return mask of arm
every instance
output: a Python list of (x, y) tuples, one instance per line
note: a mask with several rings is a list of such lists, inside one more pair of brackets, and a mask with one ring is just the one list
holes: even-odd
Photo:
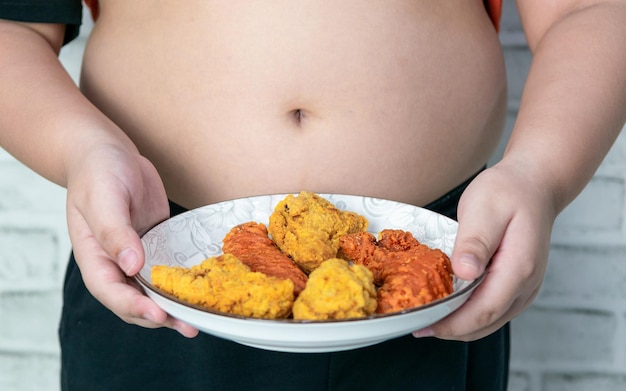
[[(88, 141), (85, 133), (75, 129), (84, 126), (93, 129), (102, 129), (101, 136), (118, 143), (124, 139), (121, 134), (116, 135), (118, 139), (109, 136), (107, 129), (113, 128), (103, 115), (98, 112), (80, 93), (57, 59), (61, 47), (64, 30), (64, 25), (18, 23), (0, 20), (0, 70), (0, 84), (2, 88), (0, 94), (0, 144), (18, 159), (48, 179), (60, 185), (67, 185), (66, 157), (79, 155), (80, 150), (88, 146)], [(132, 148), (130, 141), (125, 139), (126, 146)]]
[(539, 0), (518, 0), (518, 5), (529, 45), (534, 57), (523, 95), (519, 115), (506, 154), (508, 160), (535, 159), (535, 171), (548, 169), (549, 177), (546, 181), (554, 180), (555, 210), (560, 211), (575, 198), (591, 178), (622, 128), (626, 115), (626, 1), (573, 1), (547, 2)]
[(463, 195), (459, 207), (459, 232), (452, 260), (455, 273), (463, 278), (472, 279), (480, 275), (489, 263), (487, 278), (463, 308), (431, 328), (415, 332), (417, 336), (435, 335), (442, 338), (472, 340), (488, 335), (522, 312), (532, 301), (538, 292), (546, 269), (552, 228), (555, 218), (580, 192), (591, 178), (622, 128), (626, 115), (626, 0), (566, 1), (518, 0), (518, 6), (529, 45), (534, 57), (522, 97), (519, 114), (502, 161), (478, 176)]
[(179, 329), (184, 334), (191, 336), (198, 332), (189, 326), (171, 318), (138, 290), (129, 284), (126, 277), (134, 274), (143, 266), (143, 249), (137, 233), (168, 216), (167, 198), (158, 174), (152, 165), (140, 155), (131, 140), (111, 121), (85, 98), (65, 71), (57, 57), (63, 41), (64, 25), (19, 23), (0, 20), (0, 137), (0, 145), (32, 169), (48, 179), (67, 188), (67, 209), (68, 227), (76, 258), (87, 287), (95, 297), (125, 321), (149, 327), (165, 326)]

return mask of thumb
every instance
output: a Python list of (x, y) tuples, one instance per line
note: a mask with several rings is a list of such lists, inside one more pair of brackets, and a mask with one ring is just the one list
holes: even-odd
[(138, 234), (133, 227), (131, 221), (129, 203), (121, 197), (104, 197), (99, 199), (98, 208), (91, 208), (96, 213), (78, 213), (87, 225), (87, 229), (82, 235), (84, 240), (91, 235), (98, 245), (118, 266), (128, 276), (135, 275), (143, 266), (144, 252), (142, 244)]
[(143, 266), (143, 250), (142, 248), (138, 250), (136, 246), (130, 245), (122, 249), (114, 259), (118, 265), (124, 272), (128, 276), (132, 276), (139, 272)]
[(122, 208), (116, 212), (112, 210), (101, 223), (101, 228), (94, 231), (96, 238), (104, 250), (118, 265), (123, 272), (128, 276), (133, 276), (143, 267), (144, 251), (138, 234), (132, 226), (129, 210)]
[(484, 205), (482, 206), (473, 205), (465, 210), (459, 209), (458, 219), (459, 223), (457, 235), (451, 259), (452, 267), (454, 272), (460, 279), (467, 280), (474, 280), (482, 275), (491, 259), (496, 252), (504, 235), (505, 230), (507, 226), (506, 222), (499, 221), (491, 209)]

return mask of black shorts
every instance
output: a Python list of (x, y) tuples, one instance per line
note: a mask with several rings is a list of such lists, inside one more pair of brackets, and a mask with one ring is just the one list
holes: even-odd
[[(72, 256), (69, 263), (64, 290), (64, 305), (60, 328), (62, 368), (62, 387), (63, 391), (190, 390), (273, 390), (428, 390), (505, 390), (507, 386), (509, 355), (509, 330), (508, 325), (488, 337), (469, 343), (428, 338), (417, 339), (409, 335), (372, 346), (349, 351), (330, 353), (282, 353), (248, 347), (202, 333), (194, 339), (188, 339), (169, 329), (164, 328), (154, 330), (126, 324), (94, 299), (84, 286), (79, 270)], [(461, 194), (469, 182), (464, 183), (427, 207), (456, 219), (456, 207)], [(172, 204), (172, 214), (183, 212), (182, 208)]]

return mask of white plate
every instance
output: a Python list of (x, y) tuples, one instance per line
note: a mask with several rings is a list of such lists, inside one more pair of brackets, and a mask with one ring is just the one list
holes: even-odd
[[(151, 285), (151, 268), (155, 265), (164, 265), (189, 267), (201, 263), (204, 259), (222, 254), (222, 239), (235, 225), (251, 221), (261, 222), (267, 224), (276, 204), (285, 198), (286, 194), (236, 199), (202, 207), (184, 213), (167, 220), (156, 226), (141, 238), (146, 254), (146, 264), (136, 277), (148, 296), (169, 314), (190, 324), (204, 332), (250, 346), (271, 350), (287, 352), (325, 352), (347, 350), (371, 345), (404, 335), (432, 324), (446, 316), (461, 306), (482, 280), (466, 281), (455, 279), (454, 293), (445, 298), (423, 306), (397, 313), (350, 320), (324, 321), (270, 320), (247, 318), (218, 312), (187, 304), (172, 296), (165, 294)], [(433, 248), (439, 248), (450, 256), (457, 231), (457, 223), (449, 218), (419, 207), (387, 200), (347, 195), (329, 194), (319, 194), (340, 209), (353, 211), (366, 217), (369, 221), (368, 231), (376, 233), (384, 229), (402, 229), (410, 232), (421, 242)]]

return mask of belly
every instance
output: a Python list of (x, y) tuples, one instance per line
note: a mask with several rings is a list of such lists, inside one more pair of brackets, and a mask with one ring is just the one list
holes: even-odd
[(86, 47), (81, 86), (86, 96), (122, 128), (159, 170), (171, 199), (189, 207), (241, 196), (304, 190), (368, 195), (419, 204), (431, 201), (474, 173), (486, 162), (498, 142), (505, 112), (505, 73), (497, 36), (479, 0), (421, 1), (276, 1), (271, 6), (253, 1), (148, 1), (102, 0), (100, 17)]

